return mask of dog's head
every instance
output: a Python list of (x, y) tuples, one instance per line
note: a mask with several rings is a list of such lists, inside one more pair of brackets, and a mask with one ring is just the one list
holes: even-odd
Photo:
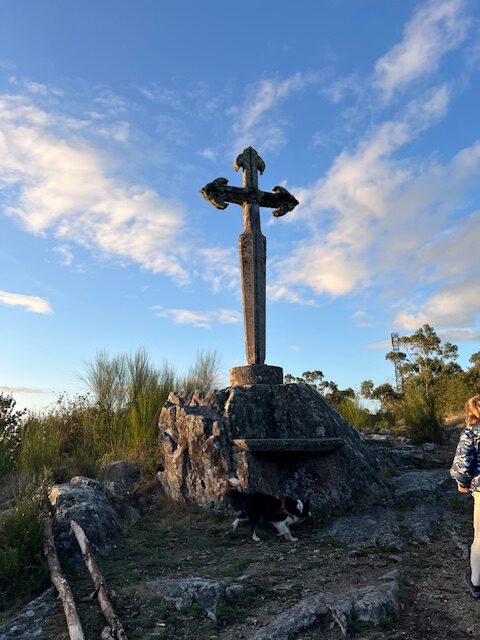
[(295, 515), (298, 519), (299, 523), (311, 517), (310, 501), (308, 500), (298, 499), (296, 502)]

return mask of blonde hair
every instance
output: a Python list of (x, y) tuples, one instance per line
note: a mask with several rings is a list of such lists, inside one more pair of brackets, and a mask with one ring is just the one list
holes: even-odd
[(480, 395), (476, 395), (471, 398), (467, 401), (465, 409), (466, 411), (466, 420), (468, 425), (475, 425), (480, 423)]

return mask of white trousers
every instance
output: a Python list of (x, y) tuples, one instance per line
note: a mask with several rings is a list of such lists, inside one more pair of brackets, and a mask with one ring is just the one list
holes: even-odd
[(472, 493), (474, 500), (474, 513), (473, 517), (474, 537), (471, 547), (470, 559), (471, 571), (471, 580), (473, 585), (480, 586), (480, 491), (475, 491)]

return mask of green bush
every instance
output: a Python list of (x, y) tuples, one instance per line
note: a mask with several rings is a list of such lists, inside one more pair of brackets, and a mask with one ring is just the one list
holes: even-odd
[(462, 412), (466, 402), (474, 393), (469, 386), (465, 374), (457, 372), (451, 375), (442, 376), (435, 385), (434, 392), (437, 399), (439, 410), (444, 417), (455, 413)]
[(42, 552), (44, 519), (43, 500), (41, 495), (35, 495), (32, 484), (16, 502), (16, 507), (14, 512), (0, 518), (0, 611), (5, 610), (24, 597), (33, 597), (47, 587), (49, 582), (47, 565)]
[(38, 414), (30, 416), (22, 427), (20, 433), (20, 444), (18, 457), (19, 467), (22, 472), (37, 474), (41, 472), (45, 466), (52, 469), (59, 465), (62, 440), (62, 433), (60, 427), (54, 415), (44, 415)]
[(25, 412), (16, 410), (16, 403), (12, 396), (0, 392), (0, 479), (15, 468), (18, 450), (20, 443), (20, 428)]
[(353, 399), (345, 398), (335, 405), (335, 407), (342, 417), (351, 425), (360, 430), (364, 430), (373, 426), (373, 417), (368, 410), (362, 407), (358, 399)]
[(395, 430), (398, 434), (412, 438), (416, 443), (429, 442), (442, 443), (443, 434), (438, 403), (433, 393), (426, 395), (421, 388), (413, 386), (406, 389), (403, 397), (396, 404), (395, 410), (396, 422)]

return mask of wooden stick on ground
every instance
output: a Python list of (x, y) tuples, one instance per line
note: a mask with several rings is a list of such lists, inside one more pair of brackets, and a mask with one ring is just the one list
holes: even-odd
[(56, 588), (62, 603), (68, 628), (69, 636), (71, 640), (85, 640), (85, 638), (77, 612), (72, 591), (67, 581), (63, 575), (54, 543), (51, 518), (47, 517), (45, 525), (45, 533), (43, 549), (48, 563), (52, 583)]
[(111, 629), (112, 636), (118, 640), (127, 640), (127, 637), (120, 621), (113, 609), (109, 599), (105, 581), (99, 570), (92, 552), (89, 541), (80, 525), (73, 520), (71, 520), (71, 527), (80, 546), (84, 560), (91, 576), (102, 612)]

